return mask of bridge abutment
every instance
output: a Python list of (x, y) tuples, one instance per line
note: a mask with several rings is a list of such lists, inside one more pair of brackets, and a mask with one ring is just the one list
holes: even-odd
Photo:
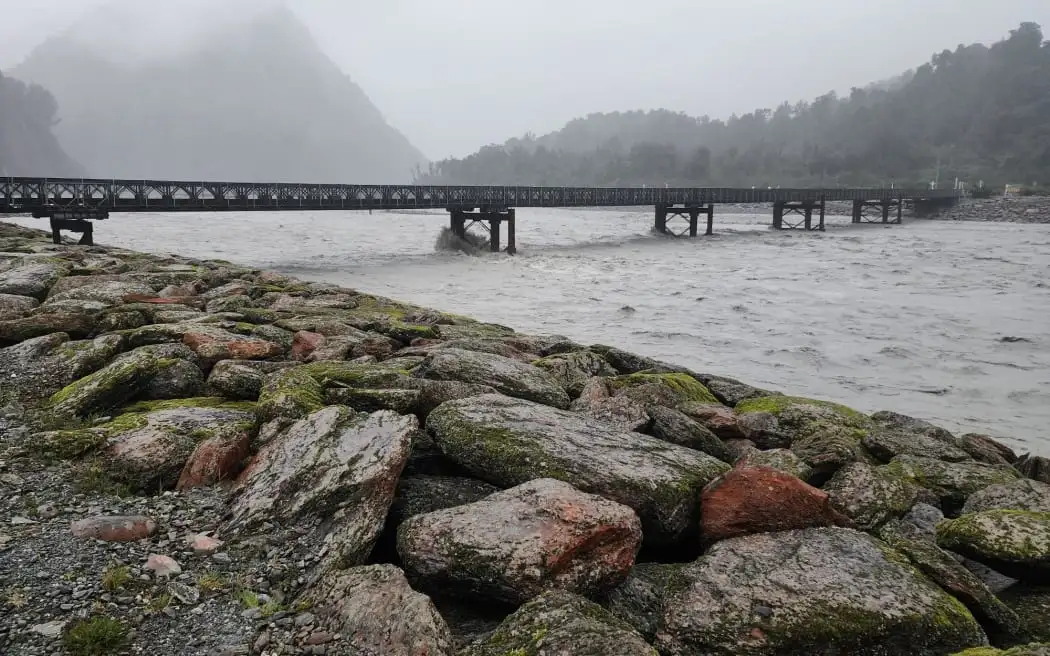
[(450, 229), (454, 236), (466, 242), (468, 229), (477, 223), (484, 226), (489, 235), (489, 251), (496, 253), (501, 252), (501, 224), (506, 223), (506, 247), (502, 251), (512, 255), (516, 253), (516, 225), (515, 208), (482, 208), (478, 210), (472, 209), (449, 209), (450, 217)]
[(902, 224), (904, 202), (902, 198), (895, 199), (863, 200), (853, 200), (853, 206), (852, 223), (856, 224), (865, 223)]
[(109, 211), (89, 209), (73, 209), (59, 210), (46, 209), (33, 211), (34, 218), (49, 218), (53, 243), (61, 244), (61, 230), (82, 234), (77, 245), (93, 245), (93, 220), (106, 220), (109, 216)]
[(699, 216), (706, 215), (706, 226), (705, 235), (713, 235), (714, 205), (709, 203), (704, 205), (693, 205), (679, 206), (664, 204), (657, 205), (655, 211), (654, 232), (679, 238), (687, 235), (692, 238), (698, 236), (699, 230)]

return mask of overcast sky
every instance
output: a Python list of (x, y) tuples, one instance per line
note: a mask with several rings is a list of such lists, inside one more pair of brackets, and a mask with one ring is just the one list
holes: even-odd
[[(389, 120), (431, 158), (467, 154), (481, 146), (531, 131), (543, 133), (590, 112), (662, 107), (715, 118), (852, 87), (889, 77), (926, 61), (932, 53), (964, 43), (997, 41), (1023, 21), (1036, 21), (1050, 30), (1050, 0), (538, 0), (286, 0), (312, 30), (325, 52), (364, 89)], [(0, 69), (13, 66), (44, 38), (65, 28), (105, 0), (0, 0)], [(235, 8), (248, 0), (211, 0), (194, 10), (171, 12), (185, 0), (137, 0), (140, 7), (168, 9), (162, 24), (174, 24), (174, 15), (193, 22), (237, 21)]]

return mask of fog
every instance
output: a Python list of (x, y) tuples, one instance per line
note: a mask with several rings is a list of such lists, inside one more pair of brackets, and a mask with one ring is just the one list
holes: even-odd
[[(1050, 4), (1042, 0), (973, 1), (963, 8), (954, 0), (882, 0), (802, 0), (788, 4), (775, 0), (702, 1), (694, 0), (605, 1), (563, 0), (385, 0), (381, 2), (346, 2), (342, 0), (287, 0), (287, 4), (302, 17), (328, 55), (365, 90), (391, 123), (431, 158), (459, 155), (531, 130), (543, 134), (569, 119), (595, 111), (663, 107), (699, 115), (725, 116), (789, 99), (810, 98), (832, 89), (841, 91), (895, 74), (926, 60), (931, 53), (963, 43), (995, 41), (1024, 19), (1050, 25)], [(199, 32), (235, 26), (241, 13), (270, 1), (139, 0), (104, 13), (111, 34), (99, 34), (100, 45), (112, 53), (162, 52), (191, 43)], [(107, 3), (100, 0), (0, 0), (0, 69), (14, 66), (39, 42)], [(151, 17), (145, 24), (124, 15), (129, 11)]]

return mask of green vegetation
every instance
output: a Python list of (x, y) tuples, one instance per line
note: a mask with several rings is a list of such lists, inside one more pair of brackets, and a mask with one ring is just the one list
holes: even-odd
[(1004, 40), (989, 47), (980, 43), (938, 53), (927, 63), (892, 80), (852, 90), (847, 98), (828, 93), (810, 102), (783, 103), (775, 109), (760, 109), (724, 120), (690, 116), (666, 110), (598, 113), (571, 121), (560, 130), (540, 137), (531, 135), (483, 148), (468, 157), (435, 162), (416, 176), (419, 183), (430, 184), (749, 186), (925, 185), (939, 176), (942, 184), (957, 177), (975, 183), (983, 178), (987, 186), (1050, 181), (1050, 49), (1036, 23), (1024, 23)]
[(116, 653), (123, 647), (127, 639), (127, 629), (120, 621), (108, 616), (99, 615), (89, 620), (81, 621), (72, 626), (64, 637), (63, 642), (67, 650), (75, 656), (103, 656)]
[(199, 577), (197, 581), (197, 585), (199, 589), (205, 592), (214, 592), (223, 589), (226, 584), (226, 580), (219, 574), (212, 572), (206, 572)]
[(131, 579), (130, 569), (126, 566), (120, 565), (121, 566), (113, 565), (104, 572), (101, 581), (101, 585), (104, 590), (108, 592), (114, 592), (124, 587)]

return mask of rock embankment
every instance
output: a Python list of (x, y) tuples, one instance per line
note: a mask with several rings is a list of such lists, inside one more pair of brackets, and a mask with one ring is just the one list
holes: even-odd
[(977, 199), (964, 199), (954, 206), (939, 213), (935, 218), (943, 220), (1030, 223), (1044, 224), (1050, 222), (1050, 197), (1042, 196)]
[(1050, 462), (1018, 454), (991, 436), (961, 435), (889, 411), (867, 415), (837, 404), (759, 389), (725, 376), (692, 371), (604, 345), (584, 345), (559, 336), (536, 336), (323, 283), (309, 283), (232, 264), (95, 247), (55, 246), (43, 232), (0, 226), (0, 653), (26, 656), (49, 654), (456, 656), (795, 654), (1036, 654), (1050, 651)]

